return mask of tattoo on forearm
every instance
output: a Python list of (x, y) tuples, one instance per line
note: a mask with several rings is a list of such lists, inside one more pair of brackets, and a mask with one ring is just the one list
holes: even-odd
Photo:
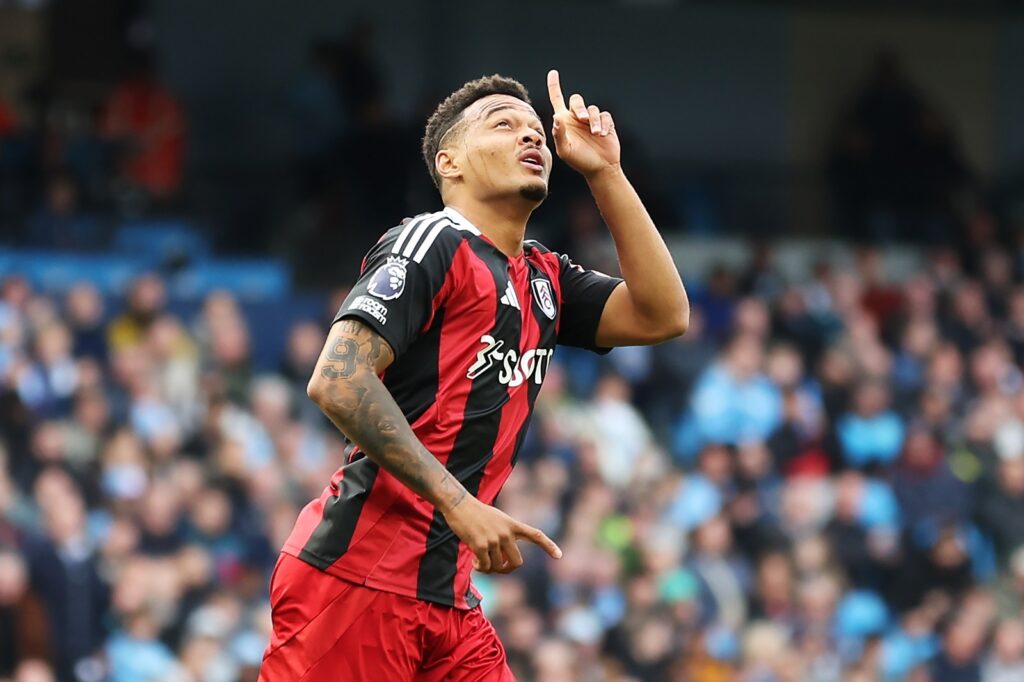
[(336, 380), (351, 377), (356, 370), (359, 349), (359, 345), (352, 339), (339, 335), (332, 342), (332, 346), (327, 352), (327, 357), (333, 364), (325, 364), (322, 368), (322, 375), (329, 380)]
[(338, 326), (338, 331), (327, 351), (321, 374), (328, 382), (328, 400), (322, 402), (321, 407), (334, 424), (364, 451), (373, 460), (413, 490), (438, 506), (452, 508), (465, 498), (466, 490), (435, 457), (421, 445), (398, 406), (377, 375), (381, 359), (389, 363), (394, 358), (391, 349), (376, 333), (357, 320), (345, 319)]

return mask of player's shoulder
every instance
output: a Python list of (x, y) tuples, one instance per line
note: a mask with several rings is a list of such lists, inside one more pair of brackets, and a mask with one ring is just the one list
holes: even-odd
[(528, 258), (536, 262), (544, 263), (550, 267), (561, 269), (563, 262), (567, 262), (567, 258), (564, 255), (550, 249), (538, 241), (531, 239), (523, 241), (524, 250)]
[(462, 228), (454, 218), (443, 210), (419, 214), (386, 232), (378, 243), (378, 247), (387, 251), (390, 256), (398, 257), (418, 263), (425, 263), (437, 256), (450, 256), (458, 246), (470, 233)]
[(523, 241), (523, 246), (527, 251), (539, 254), (545, 254), (552, 253), (552, 251), (537, 240), (531, 239), (527, 239)]

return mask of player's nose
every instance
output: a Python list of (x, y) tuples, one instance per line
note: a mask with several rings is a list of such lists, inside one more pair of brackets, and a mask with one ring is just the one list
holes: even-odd
[(522, 140), (525, 144), (539, 147), (543, 144), (543, 140), (540, 134), (535, 130), (531, 128), (527, 128), (522, 135)]

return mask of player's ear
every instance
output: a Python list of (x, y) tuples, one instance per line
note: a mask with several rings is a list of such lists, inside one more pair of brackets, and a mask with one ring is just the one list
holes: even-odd
[(451, 151), (444, 149), (439, 149), (435, 156), (435, 167), (440, 177), (446, 179), (452, 180), (462, 176), (459, 161)]

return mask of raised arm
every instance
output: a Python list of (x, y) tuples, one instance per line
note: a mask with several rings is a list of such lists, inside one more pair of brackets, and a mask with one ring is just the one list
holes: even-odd
[(345, 318), (334, 324), (307, 388), (308, 395), (343, 433), (373, 461), (441, 511), (453, 532), (475, 553), (475, 568), (484, 572), (510, 572), (523, 563), (515, 539), (522, 538), (535, 542), (557, 559), (561, 553), (556, 544), (539, 530), (517, 521), (470, 495), (463, 486), (419, 441), (399, 407), (378, 376), (395, 360), (392, 348), (376, 333), (360, 320)]
[(610, 295), (603, 310), (596, 334), (596, 345), (604, 347), (653, 344), (684, 334), (689, 322), (689, 303), (684, 286), (667, 247), (638, 195), (623, 172), (620, 163), (620, 146), (611, 114), (593, 105), (588, 107), (580, 94), (572, 94), (567, 107), (562, 94), (558, 72), (553, 70), (548, 75), (549, 96), (555, 113), (552, 134), (559, 157), (584, 176), (614, 240), (624, 281)]

